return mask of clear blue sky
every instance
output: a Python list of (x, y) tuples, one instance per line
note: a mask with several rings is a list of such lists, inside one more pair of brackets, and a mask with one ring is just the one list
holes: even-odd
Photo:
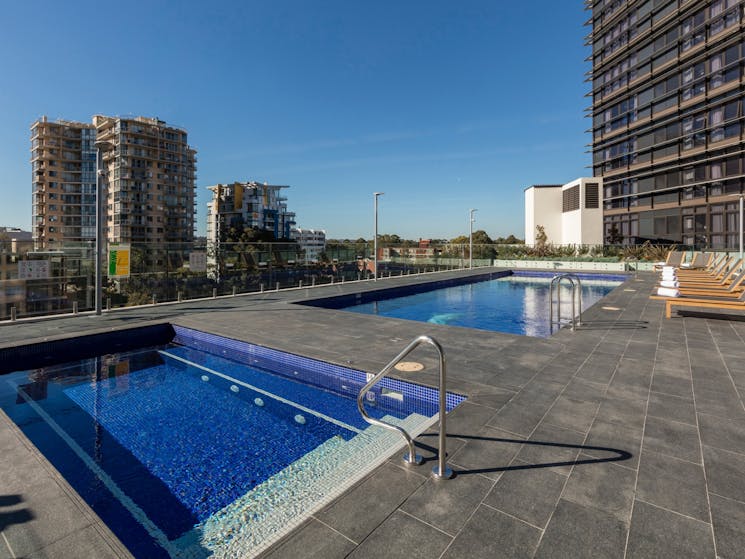
[(408, 238), (451, 237), (468, 233), (468, 208), (478, 208), (475, 226), (493, 236), (523, 235), (523, 189), (535, 183), (563, 183), (590, 172), (584, 107), (588, 107), (584, 37), (589, 30), (582, 25), (588, 16), (581, 1), (435, 0), (319, 0), (102, 2), (46, 0), (4, 3), (0, 41), (0, 225), (31, 228), (30, 124), (40, 116), (87, 121), (95, 114), (155, 116), (188, 130), (190, 144), (198, 150), (198, 233), (204, 234), (208, 185), (246, 179), (291, 185), (286, 192), (300, 227), (325, 228), (330, 238), (373, 236), (373, 191), (381, 191), (379, 231)]

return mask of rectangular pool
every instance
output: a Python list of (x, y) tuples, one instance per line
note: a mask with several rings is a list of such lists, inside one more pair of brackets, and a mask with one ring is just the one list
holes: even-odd
[[(456, 282), (421, 284), (393, 290), (384, 290), (313, 301), (305, 304), (380, 316), (538, 337), (547, 337), (551, 335), (549, 320), (549, 287), (551, 279), (557, 274), (550, 272), (520, 272), (494, 273), (474, 278), (462, 278)], [(582, 284), (582, 308), (586, 309), (601, 299), (627, 278), (619, 275), (576, 273)], [(569, 316), (571, 295), (567, 283), (562, 283), (562, 316)]]
[[(185, 328), (173, 326), (173, 340), (151, 347), (111, 353), (64, 363), (13, 372), (0, 377), (0, 406), (136, 557), (239, 557), (255, 555), (389, 457), (401, 444), (399, 436), (364, 422), (356, 407), (356, 395), (367, 380), (366, 373)], [(368, 395), (367, 408), (370, 415), (405, 427), (414, 437), (436, 421), (438, 391), (387, 378)], [(456, 394), (448, 394), (448, 411), (465, 398)]]

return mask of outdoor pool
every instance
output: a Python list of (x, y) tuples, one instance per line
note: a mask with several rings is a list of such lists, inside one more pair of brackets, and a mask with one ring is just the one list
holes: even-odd
[[(136, 557), (239, 557), (254, 556), (385, 460), (403, 444), (398, 434), (365, 424), (356, 407), (356, 395), (367, 380), (367, 373), (176, 326), (170, 343), (8, 373), (0, 377), (0, 406)], [(366, 407), (371, 416), (402, 426), (414, 437), (437, 421), (437, 390), (386, 378), (368, 394)], [(448, 394), (448, 411), (465, 398)]]

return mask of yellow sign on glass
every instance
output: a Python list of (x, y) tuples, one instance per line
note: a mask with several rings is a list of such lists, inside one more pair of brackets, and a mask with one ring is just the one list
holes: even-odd
[(127, 245), (112, 245), (109, 247), (108, 270), (108, 277), (128, 277), (130, 274), (130, 247)]

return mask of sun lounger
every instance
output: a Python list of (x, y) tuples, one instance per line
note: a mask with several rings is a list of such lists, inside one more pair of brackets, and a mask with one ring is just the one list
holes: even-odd
[(666, 318), (671, 318), (672, 310), (675, 307), (689, 307), (734, 310), (741, 310), (745, 311), (745, 291), (736, 299), (731, 298), (715, 297), (682, 297), (666, 299), (666, 305), (665, 314)]

